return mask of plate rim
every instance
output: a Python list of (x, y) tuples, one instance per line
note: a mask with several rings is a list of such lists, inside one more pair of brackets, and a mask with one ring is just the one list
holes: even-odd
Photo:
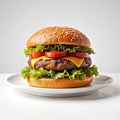
[[(17, 74), (13, 74), (7, 77), (5, 81), (7, 85), (11, 86), (17, 89), (21, 90), (26, 93), (28, 93), (31, 94), (28, 92), (33, 91), (33, 92), (37, 91), (38, 94), (38, 91), (44, 91), (43, 92), (43, 94), (40, 93), (42, 92), (40, 92), (39, 96), (55, 96), (57, 95), (60, 96), (58, 95), (62, 96), (60, 95), (60, 91), (62, 92), (61, 94), (63, 94), (64, 95), (69, 93), (70, 95), (69, 91), (73, 90), (72, 91), (74, 92), (70, 94), (81, 93), (87, 93), (82, 91), (86, 91), (88, 92), (87, 88), (88, 89), (90, 89), (94, 88), (94, 89), (92, 90), (90, 90), (90, 92), (93, 91), (96, 91), (100, 89), (105, 87), (113, 82), (113, 78), (109, 76), (100, 74), (101, 75), (96, 76), (98, 77), (103, 76), (110, 78), (108, 79), (109, 81), (108, 83), (100, 84), (92, 86), (81, 87), (77, 88), (59, 88), (61, 89), (53, 88), (40, 88), (29, 86), (30, 85), (26, 86), (21, 85), (10, 83), (12, 82), (8, 82), (13, 78), (11, 77), (18, 77), (18, 76), (22, 78), (22, 77), (19, 73)], [(48, 92), (46, 93), (44, 92), (49, 91), (51, 92), (49, 94)], [(32, 95), (36, 95), (35, 93), (33, 93), (35, 94), (31, 93)], [(95, 88), (95, 86), (97, 88), (95, 89)], [(55, 91), (55, 93), (52, 92)], [(96, 78), (95, 76), (94, 79)], [(27, 89), (27, 92), (26, 91)], [(79, 92), (76, 92), (77, 91)]]

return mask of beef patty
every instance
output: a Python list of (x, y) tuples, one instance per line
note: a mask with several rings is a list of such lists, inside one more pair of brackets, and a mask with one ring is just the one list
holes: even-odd
[[(87, 58), (84, 58), (84, 60), (81, 66), (79, 67), (78, 67), (70, 61), (65, 59), (60, 58), (48, 60), (40, 60), (37, 62), (36, 63), (34, 66), (34, 68), (38, 69), (39, 68), (41, 67), (47, 70), (51, 70), (49, 69), (57, 71), (62, 71), (66, 69), (66, 70), (70, 70), (74, 69), (79, 68), (89, 67), (90, 66), (92, 62), (90, 57)], [(30, 58), (28, 62), (29, 66), (31, 66), (31, 60)]]

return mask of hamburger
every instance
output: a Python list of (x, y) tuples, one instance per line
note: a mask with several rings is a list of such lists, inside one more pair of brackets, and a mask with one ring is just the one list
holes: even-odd
[(90, 54), (94, 54), (94, 50), (91, 48), (91, 44), (89, 39), (81, 32), (80, 31), (70, 27), (62, 26), (54, 26), (52, 27), (47, 27), (37, 31), (27, 40), (26, 47), (24, 50), (25, 55), (29, 57), (28, 64), (28, 66), (27, 66), (21, 70), (21, 74), (23, 78), (27, 80), (28, 84), (31, 86), (45, 88), (67, 88), (84, 87), (90, 85), (90, 84), (93, 80), (94, 75), (96, 76), (98, 75), (98, 71), (96, 65), (92, 65), (92, 61), (90, 57)]

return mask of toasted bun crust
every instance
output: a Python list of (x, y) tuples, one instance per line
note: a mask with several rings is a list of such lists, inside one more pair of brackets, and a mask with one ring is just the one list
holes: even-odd
[(39, 30), (32, 35), (28, 40), (26, 46), (27, 48), (32, 47), (33, 47), (39, 44), (42, 45), (60, 44), (75, 45), (86, 46), (90, 47), (90, 45), (91, 45), (89, 40), (84, 34), (77, 30), (69, 27), (55, 26), (51, 27), (47, 27), (40, 30)]
[(94, 76), (90, 76), (88, 77), (84, 80), (76, 80), (78, 79), (74, 80), (71, 80), (67, 78), (63, 79), (57, 79), (45, 78), (41, 78), (37, 79), (28, 77), (27, 80), (27, 81), (29, 84), (31, 86), (43, 88), (71, 88), (80, 87), (84, 87), (90, 85), (91, 81), (92, 83), (93, 77)]

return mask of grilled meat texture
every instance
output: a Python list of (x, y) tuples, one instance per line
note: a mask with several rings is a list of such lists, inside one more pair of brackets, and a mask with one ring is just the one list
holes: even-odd
[[(39, 68), (41, 67), (47, 70), (51, 70), (49, 69), (57, 71), (62, 71), (66, 69), (66, 70), (70, 70), (80, 68), (89, 67), (92, 63), (92, 61), (90, 57), (87, 58), (84, 58), (84, 60), (81, 66), (79, 67), (78, 67), (70, 61), (68, 60), (67, 60), (60, 58), (48, 60), (40, 60), (37, 62), (36, 63), (34, 66), (34, 68), (38, 69)], [(29, 66), (31, 66), (31, 60), (30, 58), (28, 62)]]

